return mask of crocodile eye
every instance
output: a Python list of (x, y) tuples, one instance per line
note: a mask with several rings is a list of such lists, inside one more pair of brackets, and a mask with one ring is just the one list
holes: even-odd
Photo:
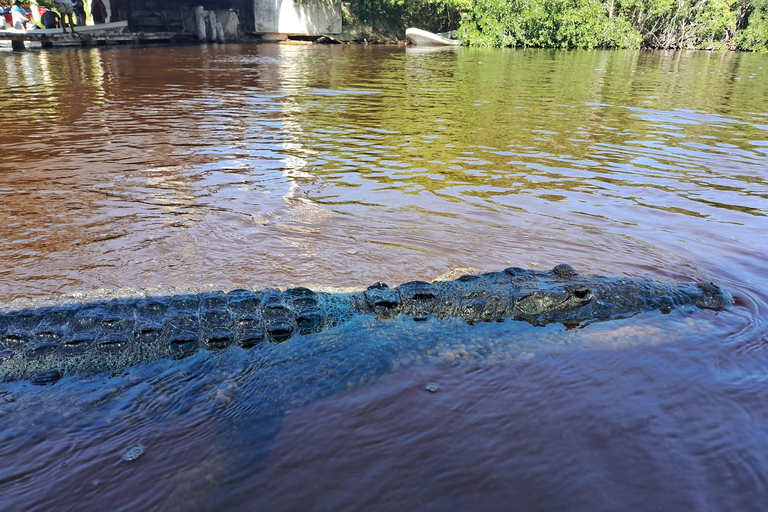
[(595, 295), (590, 289), (585, 286), (574, 286), (566, 288), (573, 298), (581, 300), (591, 300)]
[(571, 292), (573, 296), (579, 299), (584, 299), (588, 298), (591, 294), (591, 291), (586, 287), (580, 287), (572, 290)]

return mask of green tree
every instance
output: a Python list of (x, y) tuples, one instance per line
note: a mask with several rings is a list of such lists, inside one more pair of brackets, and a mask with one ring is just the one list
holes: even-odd
[(459, 36), (465, 44), (476, 46), (505, 46), (579, 48), (653, 48), (670, 49), (683, 48), (734, 49), (757, 51), (768, 51), (768, 0), (355, 0), (345, 4), (353, 17), (365, 23), (392, 31), (402, 37), (406, 27), (413, 26), (436, 32), (459, 29)]
[(469, 0), (355, 0), (345, 4), (347, 11), (356, 19), (363, 23), (392, 30), (403, 36), (406, 28), (412, 26), (435, 32), (454, 30), (459, 27), (461, 7), (466, 8), (470, 6)]
[(754, 51), (768, 51), (768, 0), (747, 0), (739, 3), (738, 7), (737, 28), (742, 28), (737, 33), (735, 37), (735, 44), (738, 49)]
[(575, 48), (639, 47), (640, 36), (626, 19), (609, 16), (609, 7), (598, 0), (476, 0), (471, 11), (463, 13), (460, 35), (468, 44), (484, 46), (521, 46)]

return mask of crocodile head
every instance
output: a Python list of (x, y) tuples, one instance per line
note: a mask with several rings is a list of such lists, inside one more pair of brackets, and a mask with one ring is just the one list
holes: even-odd
[(640, 312), (655, 310), (667, 313), (677, 307), (690, 305), (708, 309), (721, 309), (733, 303), (733, 298), (714, 283), (673, 283), (669, 284), (647, 279), (614, 278), (599, 276), (583, 276), (567, 265), (559, 265), (547, 272), (509, 269), (505, 271), (519, 287), (520, 291), (514, 305), (513, 318), (537, 325), (559, 322), (568, 325), (576, 325), (589, 321), (597, 321), (631, 316)]

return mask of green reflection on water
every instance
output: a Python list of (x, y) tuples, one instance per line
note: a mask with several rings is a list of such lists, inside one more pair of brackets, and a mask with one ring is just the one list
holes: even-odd
[[(367, 46), (205, 45), (157, 48), (104, 48), (0, 54), (0, 88), (0, 139), (5, 147), (0, 184), (6, 276), (0, 285), (7, 297), (110, 285), (139, 286), (145, 283), (234, 282), (233, 275), (258, 282), (343, 286), (393, 279), (431, 278), (463, 264), (496, 269), (500, 265), (542, 266), (577, 259), (593, 271), (611, 273), (631, 268), (694, 268), (703, 260), (731, 270), (733, 255), (763, 239), (761, 221), (767, 209), (768, 62), (764, 55), (691, 52), (588, 51), (467, 49), (437, 50)], [(761, 270), (764, 250), (752, 256)], [(603, 264), (608, 253), (617, 263)]]
[[(683, 198), (684, 204), (655, 204), (681, 213), (692, 209), (689, 201), (756, 214), (764, 213), (763, 207), (715, 197), (696, 197), (704, 191), (763, 198), (766, 179), (754, 169), (765, 162), (765, 154), (755, 143), (766, 139), (768, 120), (768, 63), (763, 55), (726, 53), (677, 52), (382, 48), (322, 48), (232, 45), (227, 47), (134, 49), (128, 50), (90, 49), (3, 55), (5, 93), (0, 98), (3, 142), (33, 142), (60, 132), (64, 142), (82, 137), (81, 129), (120, 141), (124, 130), (132, 134), (157, 132), (169, 146), (181, 143), (180, 160), (190, 162), (191, 154), (209, 160), (242, 152), (267, 129), (282, 136), (281, 149), (290, 158), (312, 165), (312, 173), (337, 187), (395, 191), (406, 195), (449, 192), (448, 196), (491, 198), (499, 195), (532, 194), (548, 202), (567, 202), (580, 192), (633, 197), (638, 189), (652, 188)], [(179, 159), (164, 162), (160, 154), (158, 165), (179, 165)]]
[[(593, 192), (608, 183), (612, 187), (655, 188), (696, 201), (691, 195), (698, 189), (743, 191), (743, 181), (764, 187), (765, 181), (749, 169), (765, 160), (752, 143), (766, 136), (760, 125), (768, 108), (768, 61), (757, 55), (686, 52), (495, 50), (424, 51), (409, 50), (369, 52), (363, 66), (357, 58), (334, 61), (325, 86), (337, 94), (298, 89), (292, 101), (301, 106), (292, 117), (300, 119), (303, 147), (315, 155), (316, 172), (338, 185), (347, 184), (351, 173), (379, 184), (378, 190), (397, 189), (405, 194), (434, 193), (452, 188), (472, 186), (459, 194), (489, 198), (495, 195), (533, 193), (545, 200), (565, 201), (564, 194), (539, 194), (543, 191)], [(706, 204), (760, 215), (761, 208), (702, 200)], [(661, 204), (652, 207), (699, 216), (704, 214), (680, 206)], [(745, 169), (709, 180), (719, 165)], [(364, 95), (347, 93), (367, 89), (373, 94)], [(292, 80), (301, 82), (302, 73), (293, 73)]]

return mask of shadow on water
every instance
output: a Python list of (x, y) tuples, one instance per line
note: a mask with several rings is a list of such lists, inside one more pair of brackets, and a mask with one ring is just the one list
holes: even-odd
[[(696, 353), (638, 348), (623, 352), (571, 353), (534, 362), (483, 368), (423, 368), (391, 375), (370, 387), (327, 400), (289, 414), (273, 449), (270, 467), (250, 480), (246, 488), (267, 491), (245, 493), (238, 502), (241, 508), (334, 510), (347, 509), (390, 510), (405, 506), (420, 510), (639, 511), (656, 510), (763, 510), (768, 489), (765, 468), (768, 462), (765, 383), (768, 375), (765, 361), (743, 360), (716, 368), (699, 363)], [(437, 383), (436, 394), (424, 388)]]

